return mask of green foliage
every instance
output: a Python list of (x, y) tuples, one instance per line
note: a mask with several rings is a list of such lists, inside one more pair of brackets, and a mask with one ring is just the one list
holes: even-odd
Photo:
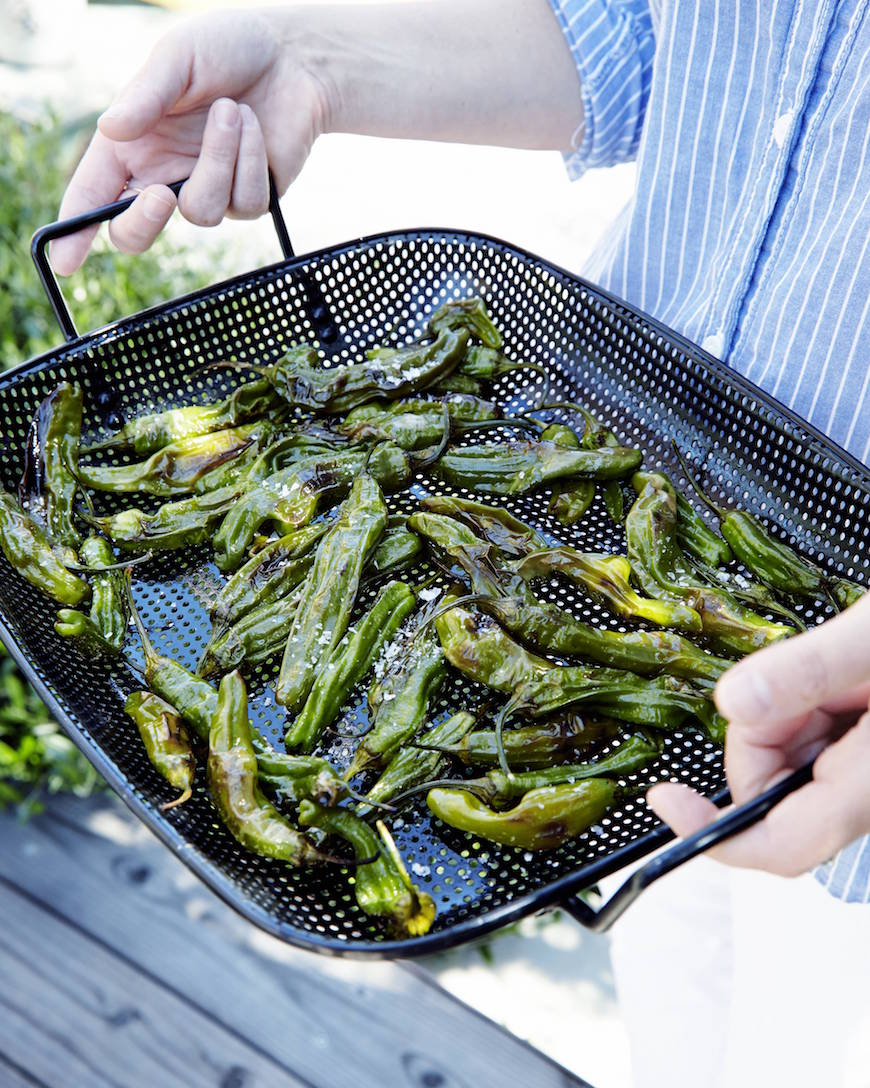
[[(50, 113), (37, 122), (24, 122), (0, 110), (0, 299), (0, 370), (58, 345), (62, 337), (29, 255), (29, 239), (35, 229), (55, 218), (75, 152), (81, 150), (84, 130), (69, 132)], [(40, 794), (63, 790), (86, 796), (101, 784), (100, 777), (51, 719), (47, 711), (0, 645), (0, 809), (13, 804), (24, 818), (40, 809)], [(183, 251), (172, 251), (161, 241), (144, 256), (119, 258), (101, 238), (82, 270), (62, 284), (79, 330), (94, 329), (166, 298), (186, 293), (202, 284)]]

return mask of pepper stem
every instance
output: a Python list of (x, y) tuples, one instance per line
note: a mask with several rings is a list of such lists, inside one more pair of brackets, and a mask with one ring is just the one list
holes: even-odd
[(73, 571), (78, 571), (88, 573), (99, 573), (107, 571), (122, 570), (148, 562), (154, 557), (154, 552), (150, 550), (143, 554), (120, 562), (92, 567), (73, 563), (65, 563), (66, 568)]
[(486, 594), (468, 594), (443, 603), (421, 622), (420, 631), (435, 621), (443, 615), (456, 608), (468, 604), (481, 602), (490, 599)]
[(514, 777), (509, 765), (504, 744), (503, 734), (505, 721), (511, 714), (520, 701), (513, 695), (501, 709), (495, 719), (495, 734), (496, 750), (500, 768), (505, 775), (510, 779)]
[(393, 805), (381, 802), (371, 801), (363, 794), (356, 790), (347, 783), (344, 783), (343, 788), (349, 797), (353, 800), (371, 807), (380, 809), (386, 812), (392, 813), (396, 810)]
[(161, 811), (165, 812), (187, 801), (192, 795), (192, 787), (187, 787), (183, 793), (180, 796), (173, 800), (165, 803), (160, 806)]
[[(449, 788), (462, 789), (473, 794), (481, 800), (487, 802), (492, 800), (493, 794), (491, 783), (485, 778), (479, 779), (433, 779), (410, 788), (392, 797), (392, 804), (397, 808), (416, 796), (435, 788)], [(423, 747), (418, 744), (413, 747)]]
[(447, 404), (442, 404), (442, 422), (443, 428), (442, 435), (437, 445), (415, 458), (416, 462), (419, 466), (424, 467), (437, 461), (445, 451), (450, 442), (451, 434), (453, 429)]
[(715, 504), (700, 486), (679, 449), (675, 441), (672, 444), (674, 452), (688, 481), (701, 500), (721, 519), (727, 513), (724, 509)]
[(125, 583), (125, 589), (131, 616), (142, 644), (146, 662), (155, 660), (158, 656), (154, 648), (147, 631), (143, 623), (134, 599), (132, 591), (132, 574), (128, 567), (126, 572)]

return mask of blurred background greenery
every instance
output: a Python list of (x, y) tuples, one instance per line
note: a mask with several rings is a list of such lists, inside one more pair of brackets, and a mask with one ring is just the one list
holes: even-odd
[[(57, 345), (62, 337), (28, 253), (29, 239), (35, 227), (54, 220), (66, 181), (90, 131), (91, 122), (66, 123), (47, 109), (39, 118), (23, 120), (6, 111), (0, 111), (0, 249), (0, 359), (5, 369)], [(101, 779), (52, 721), (46, 709), (0, 644), (0, 809), (12, 804), (24, 818), (40, 808), (40, 797), (45, 791), (69, 790), (84, 795), (98, 787)], [(105, 238), (98, 238), (93, 255), (82, 270), (63, 284), (79, 329), (93, 329), (148, 306), (161, 297), (177, 296), (194, 289), (207, 279), (200, 262), (190, 261), (184, 247), (161, 240), (152, 250), (134, 260), (125, 260), (110, 248)]]

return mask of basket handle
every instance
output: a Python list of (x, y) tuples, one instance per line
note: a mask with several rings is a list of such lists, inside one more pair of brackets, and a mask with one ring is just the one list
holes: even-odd
[[(52, 240), (73, 234), (85, 228), (114, 219), (133, 203), (134, 194), (67, 219), (45, 225), (35, 232), (31, 241), (31, 255), (38, 275), (66, 341), (73, 342), (79, 335), (48, 257), (48, 246)], [(338, 328), (326, 303), (319, 285), (311, 275), (300, 271), (297, 278), (305, 294), (307, 314), (320, 341), (335, 348), (340, 338)], [(100, 368), (89, 366), (88, 370), (93, 389), (95, 403), (104, 421), (112, 428), (123, 423), (117, 392), (108, 385)], [(283, 255), (288, 260), (295, 256), (280, 204), (271, 169), (268, 176), (269, 188), (269, 209)], [(168, 186), (178, 196), (186, 178)]]
[(718, 820), (672, 846), (635, 871), (607, 902), (597, 909), (570, 893), (558, 905), (585, 927), (596, 932), (605, 932), (615, 922), (646, 888), (663, 876), (717, 844), (743, 831), (759, 820), (784, 798), (811, 780), (813, 764), (810, 763), (785, 777), (754, 799), (732, 810)]
[[(76, 233), (82, 229), (114, 219), (129, 207), (136, 198), (134, 194), (75, 216), (48, 224), (38, 229), (31, 239), (31, 256), (42, 284), (64, 337), (68, 342), (75, 340), (79, 335), (48, 257), (48, 246), (51, 241)], [(284, 258), (290, 259), (295, 255), (279, 203), (274, 180), (270, 170), (269, 177), (269, 208)], [(186, 178), (172, 183), (168, 187), (178, 196)]]

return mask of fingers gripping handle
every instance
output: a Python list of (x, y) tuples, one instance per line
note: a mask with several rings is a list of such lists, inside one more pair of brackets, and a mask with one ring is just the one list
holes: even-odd
[[(114, 219), (128, 208), (137, 197), (132, 195), (109, 204), (100, 206), (82, 214), (43, 226), (34, 233), (31, 242), (31, 255), (41, 282), (66, 340), (71, 341), (78, 337), (78, 333), (49, 260), (48, 249), (50, 241), (76, 233), (81, 230)], [(294, 253), (285, 222), (279, 205), (277, 191), (270, 171), (269, 178), (269, 208), (284, 258), (292, 258)], [(168, 186), (177, 197), (186, 179), (175, 182)]]
[(812, 763), (784, 778), (754, 799), (730, 811), (720, 819), (672, 846), (635, 871), (604, 905), (596, 910), (574, 895), (567, 896), (559, 905), (577, 921), (594, 932), (605, 932), (616, 921), (647, 887), (685, 862), (694, 858), (721, 842), (745, 830), (762, 818), (785, 797), (812, 780)]

